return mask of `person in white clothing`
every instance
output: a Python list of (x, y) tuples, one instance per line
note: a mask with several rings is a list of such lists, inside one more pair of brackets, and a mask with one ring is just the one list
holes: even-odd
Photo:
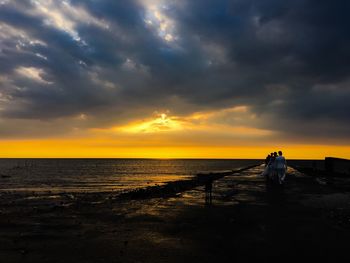
[(287, 165), (285, 157), (282, 155), (282, 151), (280, 151), (278, 152), (279, 156), (276, 157), (275, 162), (274, 168), (276, 169), (276, 172), (278, 176), (279, 183), (282, 184), (284, 181), (286, 175)]

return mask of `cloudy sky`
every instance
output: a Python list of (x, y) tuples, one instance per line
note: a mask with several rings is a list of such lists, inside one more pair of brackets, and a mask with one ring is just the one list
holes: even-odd
[(323, 158), (326, 154), (350, 158), (350, 33), (350, 2), (345, 0), (154, 0), (0, 0), (0, 156), (7, 157), (212, 157), (258, 158), (271, 150), (285, 149), (286, 155), (292, 158)]

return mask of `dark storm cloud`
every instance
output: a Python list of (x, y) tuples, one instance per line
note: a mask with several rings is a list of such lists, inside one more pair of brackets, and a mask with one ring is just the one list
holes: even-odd
[[(350, 105), (346, 102), (350, 99), (349, 82), (350, 37), (348, 30), (350, 23), (348, 1), (304, 0), (285, 1), (273, 0), (237, 0), (122, 1), (85, 1), (75, 0), (70, 2), (50, 1), (5, 1), (0, 6), (0, 110), (3, 119), (41, 119), (50, 120), (75, 116), (83, 113), (91, 116), (88, 126), (94, 126), (125, 121), (129, 118), (150, 114), (156, 109), (168, 109), (175, 114), (186, 114), (203, 109), (218, 109), (243, 104), (249, 106), (256, 115), (265, 120), (261, 127), (277, 130), (287, 134), (307, 136), (317, 133), (322, 137), (332, 134), (347, 138)], [(153, 21), (147, 21), (154, 10), (152, 4), (160, 14), (159, 19), (153, 14)], [(28, 78), (22, 74), (28, 67), (33, 75)], [(161, 27), (164, 22), (168, 23), (162, 32)]]

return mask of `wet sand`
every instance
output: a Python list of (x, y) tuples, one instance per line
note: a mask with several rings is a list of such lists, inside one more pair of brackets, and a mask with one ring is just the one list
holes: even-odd
[(68, 195), (26, 196), (20, 193), (1, 192), (0, 205), (0, 254), (1, 262), (201, 262), (246, 261), (250, 259), (264, 260), (293, 261), (302, 259), (317, 260), (323, 259), (336, 262), (345, 257), (350, 258), (347, 251), (350, 234), (350, 189), (340, 189), (319, 183), (315, 178), (304, 175), (291, 168), (288, 173), (287, 181), (284, 187), (270, 187), (260, 175), (264, 167), (258, 166), (234, 175), (228, 175), (215, 181), (213, 187), (213, 203), (206, 206), (204, 188), (200, 186), (162, 198), (158, 197), (145, 199), (117, 198), (111, 193)]

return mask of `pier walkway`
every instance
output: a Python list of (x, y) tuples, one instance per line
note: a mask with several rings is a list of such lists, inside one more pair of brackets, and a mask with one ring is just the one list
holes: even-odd
[(254, 259), (261, 260), (265, 259), (286, 261), (293, 260), (308, 259), (312, 260), (319, 259), (335, 261), (345, 257), (350, 258), (347, 251), (350, 238), (350, 192), (339, 192), (325, 185), (320, 184), (313, 178), (305, 175), (289, 167), (285, 185), (281, 187), (267, 184), (265, 179), (261, 174), (264, 167), (260, 166), (242, 172), (238, 175), (227, 176), (214, 182), (212, 191), (213, 199), (211, 205), (205, 205), (205, 193), (203, 187), (198, 187), (175, 198), (171, 198), (145, 210), (162, 220), (167, 225), (165, 233), (178, 233), (169, 237), (179, 236), (178, 244), (187, 244), (180, 247), (186, 251), (187, 245), (192, 243), (190, 255), (195, 255), (193, 259), (205, 262)]

